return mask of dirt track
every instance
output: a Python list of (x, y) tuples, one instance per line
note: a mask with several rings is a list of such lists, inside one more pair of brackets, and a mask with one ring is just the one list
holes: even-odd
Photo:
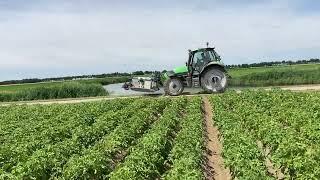
[[(312, 85), (302, 85), (286, 86), (280, 86), (278, 87), (284, 90), (299, 91), (320, 91), (320, 84), (316, 84)], [(273, 87), (268, 87), (264, 89), (269, 90)]]
[(203, 108), (205, 115), (205, 119), (206, 141), (206, 155), (205, 153), (206, 164), (204, 168), (206, 179), (223, 180), (228, 180), (232, 179), (232, 177), (229, 169), (225, 168), (224, 163), (224, 161), (222, 155), (222, 145), (219, 139), (219, 131), (217, 127), (213, 124), (213, 117), (212, 108), (207, 97), (203, 96)]
[[(119, 98), (133, 98), (144, 97), (142, 96), (120, 96), (122, 97), (115, 96), (111, 96), (109, 97), (96, 97), (84, 98), (64, 99), (44, 100), (32, 101), (14, 102), (10, 102), (0, 103), (0, 106), (6, 106), (14, 104), (17, 105), (22, 105), (26, 104), (28, 105), (41, 104), (45, 105), (46, 104), (70, 104), (74, 103), (91, 102), (103, 100), (109, 100)], [(284, 90), (299, 91), (320, 91), (320, 84), (316, 84), (314, 85), (305, 85), (285, 86), (266, 87), (254, 88), (249, 88), (252, 89), (263, 89), (270, 90), (273, 88), (280, 88)], [(233, 90), (239, 91), (240, 93), (242, 89), (237, 89), (233, 88)], [(195, 94), (193, 95), (186, 95), (189, 96), (195, 96), (199, 94)]]

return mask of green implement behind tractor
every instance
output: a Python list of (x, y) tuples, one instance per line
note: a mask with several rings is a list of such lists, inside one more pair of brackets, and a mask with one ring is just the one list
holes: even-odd
[(161, 83), (161, 78), (164, 87), (164, 91), (166, 95), (177, 96), (182, 94), (185, 87), (201, 87), (205, 91), (211, 93), (215, 92), (220, 93), (225, 91), (227, 86), (227, 73), (219, 55), (216, 53), (215, 48), (208, 47), (208, 43), (206, 48), (201, 48), (193, 51), (189, 50), (189, 57), (187, 62), (185, 66), (177, 67), (172, 71), (168, 71), (164, 74), (162, 74), (162, 79), (160, 74), (156, 73), (151, 77), (147, 78), (143, 77), (139, 78), (133, 78), (131, 82), (125, 84), (124, 87), (126, 89), (130, 89), (135, 91), (150, 92), (154, 92), (159, 90), (159, 86)]

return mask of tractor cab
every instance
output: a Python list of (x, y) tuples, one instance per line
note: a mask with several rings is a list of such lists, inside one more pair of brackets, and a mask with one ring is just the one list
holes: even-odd
[(189, 73), (196, 75), (200, 74), (206, 66), (210, 63), (220, 64), (221, 59), (220, 57), (213, 48), (203, 48), (193, 51), (189, 50), (189, 58), (187, 64), (188, 69)]

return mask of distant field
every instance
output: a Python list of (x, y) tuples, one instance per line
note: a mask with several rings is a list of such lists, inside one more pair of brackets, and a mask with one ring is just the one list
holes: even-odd
[[(0, 85), (0, 93), (12, 93), (20, 91), (22, 91), (34, 88), (45, 87), (52, 87), (65, 82), (71, 82), (69, 81), (53, 81), (51, 82), (32, 83), (21, 84), (7, 85)], [(113, 78), (99, 78), (84, 80), (75, 80), (75, 81), (83, 83), (96, 83), (104, 85), (123, 82), (127, 81), (128, 78), (124, 77), (117, 77)]]
[(307, 70), (311, 71), (316, 70), (319, 68), (320, 68), (320, 64), (302, 64), (300, 65), (286, 65), (280, 66), (262, 67), (243, 68), (239, 68), (231, 69), (229, 71), (229, 75), (233, 76), (231, 77), (236, 77), (248, 75), (254, 73), (260, 73), (267, 72), (275, 70), (289, 70), (294, 71)]
[(100, 78), (84, 80), (63, 81), (49, 82), (35, 83), (31, 83), (8, 85), (4, 85), (0, 86), (0, 102), (22, 101), (37, 100), (53, 99), (70, 98), (89, 97), (104, 96), (108, 95), (108, 92), (102, 87), (105, 85), (124, 82), (129, 79), (126, 77), (115, 77), (111, 78)]
[(22, 84), (6, 85), (1, 85), (0, 88), (0, 92), (12, 93), (17, 91), (24, 90), (32, 88), (40, 87), (47, 86), (45, 87), (53, 86), (57, 84), (61, 84), (63, 82), (44, 82), (40, 83), (32, 83)]
[(101, 84), (95, 83), (83, 83), (75, 81), (73, 82), (68, 81), (70, 82), (56, 83), (46, 84), (42, 84), (26, 89), (15, 90), (0, 92), (0, 102), (22, 101), (39, 100), (52, 99), (71, 98), (88, 97), (105, 96), (109, 93), (103, 88)]
[(313, 84), (320, 84), (320, 64), (305, 64), (303, 65), (292, 65), (267, 67), (251, 68), (237, 68), (229, 70), (229, 74), (232, 78), (229, 81), (229, 86), (238, 87), (254, 87), (271, 86), (290, 85)]

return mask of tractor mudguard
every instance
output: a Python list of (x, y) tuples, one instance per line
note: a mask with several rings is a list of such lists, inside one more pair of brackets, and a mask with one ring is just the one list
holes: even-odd
[(227, 70), (226, 70), (224, 65), (222, 63), (218, 62), (211, 62), (207, 64), (202, 70), (199, 77), (200, 85), (202, 85), (201, 81), (202, 83), (201, 79), (204, 73), (211, 68), (217, 68), (221, 70), (226, 74), (227, 78), (229, 78), (229, 76)]
[(211, 67), (216, 67), (220, 68), (226, 73), (227, 72), (224, 65), (222, 63), (218, 62), (212, 62), (208, 63), (205, 67), (204, 66), (200, 73), (201, 74), (207, 69)]

